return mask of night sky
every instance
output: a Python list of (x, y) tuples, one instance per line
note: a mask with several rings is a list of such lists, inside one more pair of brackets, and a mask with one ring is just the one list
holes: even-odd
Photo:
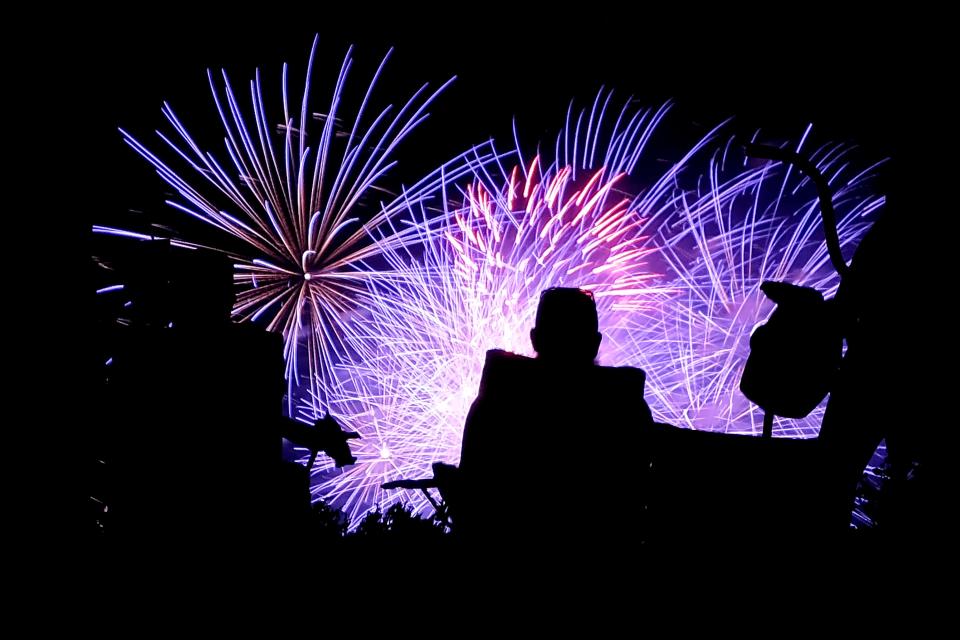
[(226, 68), (238, 93), (246, 97), (246, 85), (256, 67), (261, 69), (268, 105), (278, 106), (280, 68), (283, 61), (291, 63), (291, 87), (299, 87), (314, 32), (321, 34), (312, 92), (314, 112), (322, 109), (347, 46), (354, 43), (356, 63), (348, 87), (360, 92), (385, 50), (396, 47), (376, 96), (398, 102), (425, 80), (435, 86), (455, 74), (459, 78), (431, 109), (432, 116), (398, 152), (403, 172), (413, 175), (492, 135), (508, 147), (513, 116), (527, 141), (555, 136), (571, 98), (587, 104), (602, 85), (651, 106), (672, 98), (677, 104), (670, 122), (694, 132), (734, 115), (741, 131), (760, 128), (785, 137), (797, 135), (812, 121), (819, 139), (861, 144), (868, 158), (894, 157), (895, 165), (909, 155), (924, 124), (916, 122), (916, 114), (925, 113), (941, 87), (927, 77), (946, 62), (913, 42), (924, 22), (899, 15), (828, 17), (824, 22), (795, 8), (792, 13), (730, 17), (714, 12), (676, 10), (646, 14), (638, 5), (627, 15), (580, 11), (504, 12), (482, 5), (468, 15), (466, 5), (450, 12), (353, 10), (331, 13), (316, 9), (284, 16), (267, 11), (245, 20), (194, 19), (188, 14), (104, 18), (103, 26), (70, 34), (76, 42), (59, 63), (74, 68), (85, 103), (79, 106), (94, 165), (83, 168), (117, 178), (99, 197), (102, 214), (156, 206), (162, 187), (146, 164), (120, 142), (119, 125), (151, 142), (153, 129), (164, 124), (159, 107), (167, 99), (195, 135), (219, 152), (222, 144), (205, 70)]
[[(162, 148), (152, 130), (170, 130), (159, 110), (167, 99), (201, 145), (224, 159), (223, 134), (207, 84), (206, 69), (227, 69), (237, 94), (247, 98), (247, 83), (259, 66), (268, 110), (279, 108), (281, 65), (289, 62), (291, 94), (300, 89), (313, 35), (320, 34), (311, 95), (311, 110), (323, 111), (347, 47), (353, 43), (355, 63), (346, 89), (351, 96), (361, 93), (387, 48), (396, 47), (374, 97), (376, 104), (401, 103), (424, 81), (435, 87), (456, 74), (456, 83), (433, 104), (430, 117), (394, 154), (401, 164), (391, 176), (408, 183), (470, 146), (494, 136), (504, 149), (512, 145), (511, 122), (515, 116), (527, 157), (536, 139), (552, 140), (562, 125), (570, 99), (587, 107), (601, 85), (615, 90), (614, 102), (632, 95), (639, 105), (655, 106), (671, 98), (676, 104), (659, 135), (677, 144), (677, 150), (725, 118), (735, 117), (730, 132), (762, 130), (773, 139), (796, 138), (811, 121), (817, 140), (856, 144), (863, 163), (890, 157), (877, 189), (907, 196), (897, 212), (906, 227), (918, 220), (935, 229), (948, 213), (936, 201), (941, 189), (930, 189), (946, 143), (949, 103), (942, 97), (955, 80), (942, 16), (902, 13), (822, 13), (798, 6), (742, 16), (685, 7), (578, 10), (509, 10), (486, 4), (448, 6), (440, 12), (416, 9), (381, 11), (366, 6), (332, 12), (324, 8), (263, 10), (247, 15), (225, 17), (174, 8), (153, 14), (82, 14), (56, 37), (37, 60), (38, 69), (53, 73), (50, 126), (68, 167), (69, 215), (61, 216), (67, 249), (81, 261), (100, 250), (98, 237), (88, 233), (92, 223), (142, 229), (143, 223), (183, 219), (162, 203), (169, 191), (145, 161), (122, 143), (117, 127), (122, 126), (155, 149)], [(89, 304), (91, 283), (71, 280), (81, 305)], [(905, 235), (920, 243), (920, 233)]]
[[(727, 15), (721, 6), (704, 11), (700, 3), (652, 10), (648, 4), (558, 4), (538, 8), (451, 2), (437, 9), (409, 7), (382, 12), (371, 2), (331, 12), (324, 3), (239, 5), (219, 14), (194, 6), (151, 5), (146, 12), (132, 5), (102, 13), (87, 8), (62, 10), (36, 23), (44, 32), (30, 37), (35, 48), (20, 50), (7, 61), (14, 70), (34, 78), (24, 89), (9, 82), (9, 102), (41, 113), (8, 122), (14, 133), (30, 135), (29, 146), (43, 157), (27, 168), (40, 179), (24, 219), (35, 227), (28, 240), (59, 232), (40, 260), (51, 270), (40, 282), (56, 285), (34, 335), (56, 335), (54, 357), (37, 359), (36, 379), (56, 371), (58, 403), (82, 414), (93, 396), (99, 362), (90, 348), (93, 300), (91, 278), (75, 277), (70, 264), (83, 264), (92, 275), (93, 223), (122, 225), (132, 209), (145, 220), (165, 211), (166, 187), (147, 164), (121, 141), (118, 125), (157, 147), (154, 128), (168, 128), (159, 109), (167, 99), (204, 146), (223, 156), (222, 129), (217, 121), (205, 70), (226, 67), (239, 94), (259, 66), (266, 87), (268, 108), (278, 107), (281, 63), (291, 63), (291, 87), (299, 88), (314, 33), (320, 35), (312, 94), (314, 111), (322, 110), (348, 45), (357, 45), (349, 89), (362, 91), (385, 50), (396, 47), (376, 94), (379, 101), (402, 101), (425, 80), (436, 87), (452, 75), (459, 77), (451, 89), (437, 100), (429, 118), (397, 152), (402, 179), (414, 178), (470, 146), (494, 136), (504, 148), (511, 145), (511, 120), (516, 117), (526, 145), (541, 137), (551, 140), (563, 122), (569, 100), (588, 105), (602, 85), (653, 107), (670, 98), (677, 103), (669, 124), (690, 134), (734, 116), (736, 130), (770, 132), (774, 138), (796, 137), (812, 122), (818, 139), (858, 144), (865, 159), (893, 158), (879, 188), (899, 194), (898, 214), (915, 257), (950, 212), (941, 205), (955, 181), (940, 178), (956, 161), (942, 159), (951, 152), (955, 114), (944, 95), (956, 87), (955, 36), (944, 32), (956, 21), (880, 3), (841, 16), (835, 5), (826, 8), (779, 2), (762, 13)], [(905, 261), (904, 279), (920, 279), (921, 265)], [(82, 431), (69, 429), (66, 451), (82, 442)], [(912, 308), (911, 293), (897, 286), (897, 299)], [(60, 355), (65, 348), (79, 348), (78, 358)]]

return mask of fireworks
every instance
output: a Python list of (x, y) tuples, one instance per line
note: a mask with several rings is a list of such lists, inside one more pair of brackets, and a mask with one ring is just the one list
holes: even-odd
[[(421, 495), (380, 490), (382, 482), (429, 475), (431, 462), (458, 462), (464, 419), (477, 390), (486, 350), (497, 347), (527, 354), (539, 292), (552, 286), (579, 286), (595, 292), (604, 340), (598, 357), (602, 364), (640, 366), (648, 375), (645, 397), (657, 420), (685, 427), (741, 433), (758, 433), (763, 416), (738, 391), (752, 329), (774, 309), (758, 288), (767, 279), (811, 286), (831, 297), (838, 283), (822, 237), (816, 192), (805, 177), (781, 163), (746, 159), (718, 126), (659, 169), (643, 155), (669, 109), (611, 109), (612, 94), (601, 92), (588, 108), (569, 114), (550, 152), (501, 154), (478, 147), (452, 160), (385, 203), (371, 203), (400, 143), (426, 116), (426, 110), (446, 84), (431, 93), (424, 84), (395, 114), (390, 106), (367, 118), (374, 87), (389, 54), (378, 68), (348, 126), (337, 125), (351, 59), (348, 51), (325, 114), (311, 113), (308, 103), (315, 39), (299, 110), (291, 111), (284, 65), (281, 117), (267, 114), (259, 72), (249, 86), (249, 106), (244, 110), (225, 73), (220, 85), (208, 74), (215, 105), (225, 131), (226, 164), (200, 148), (168, 104), (162, 110), (174, 133), (158, 133), (174, 160), (165, 160), (125, 131), (123, 137), (179, 195), (167, 204), (215, 229), (211, 239), (174, 238), (179, 247), (214, 245), (235, 259), (238, 300), (233, 313), (238, 320), (259, 321), (284, 335), (291, 415), (309, 421), (328, 411), (363, 438), (351, 444), (359, 463), (340, 470), (322, 457), (314, 471), (313, 493), (356, 517), (373, 506), (408, 499), (417, 511), (431, 508)], [(850, 150), (836, 144), (808, 150), (809, 128), (793, 148), (811, 158), (831, 182), (841, 244), (848, 258), (884, 200), (866, 189), (870, 172), (851, 169)], [(820, 411), (805, 419), (778, 422), (774, 435), (808, 437), (818, 431)], [(145, 238), (149, 235), (98, 226), (95, 231)], [(314, 147), (308, 129), (320, 128)]]
[[(759, 434), (764, 414), (739, 392), (739, 382), (748, 353), (751, 331), (768, 318), (774, 307), (758, 288), (766, 279), (813, 287), (831, 298), (840, 280), (830, 261), (823, 234), (816, 192), (809, 179), (778, 163), (750, 163), (734, 145), (723, 146), (711, 160), (698, 188), (678, 199), (678, 208), (658, 232), (657, 244), (678, 293), (653, 321), (648, 317), (636, 319), (628, 332), (633, 346), (624, 350), (624, 363), (642, 367), (648, 373), (647, 398), (656, 419), (674, 425), (705, 430)], [(866, 183), (874, 167), (858, 172), (850, 170), (849, 148), (831, 144), (809, 152), (805, 147), (810, 131), (809, 127), (795, 149), (809, 155), (831, 184), (841, 247), (848, 258), (872, 221), (872, 215), (884, 199), (870, 194)], [(822, 416), (822, 406), (802, 420), (776, 420), (774, 435), (793, 437), (816, 436)]]
[[(420, 215), (422, 234), (416, 250), (384, 251), (398, 277), (372, 285), (371, 306), (351, 332), (358, 360), (339, 371), (344, 382), (333, 408), (366, 438), (358, 467), (340, 472), (319, 471), (314, 491), (353, 512), (400, 499), (410, 500), (416, 509), (430, 509), (419, 494), (380, 493), (380, 482), (429, 475), (432, 461), (458, 461), (464, 418), (476, 393), (486, 350), (497, 347), (527, 354), (539, 292), (550, 286), (580, 286), (595, 291), (604, 337), (599, 358), (603, 364), (640, 366), (649, 373), (645, 396), (658, 420), (690, 428), (757, 434), (763, 415), (741, 395), (738, 386), (753, 327), (764, 321), (774, 307), (760, 292), (759, 283), (770, 278), (811, 286), (831, 296), (838, 282), (823, 241), (815, 190), (804, 177), (779, 163), (749, 161), (714, 129), (652, 181), (631, 173), (663, 110), (632, 137), (615, 126), (600, 144), (592, 135), (600, 129), (596, 102), (585, 125), (582, 116), (557, 139), (557, 159), (546, 164), (540, 156), (509, 170), (500, 165), (476, 171), (470, 183), (445, 199), (450, 204), (438, 231), (427, 214)], [(847, 148), (826, 145), (810, 154), (832, 184), (841, 242), (849, 256), (882, 201), (863, 188), (870, 171), (851, 173)], [(817, 432), (820, 411), (803, 420), (779, 422), (775, 435), (809, 437)], [(621, 114), (617, 123), (641, 121)], [(796, 149), (802, 153), (809, 129)]]
[[(191, 237), (176, 237), (175, 246), (194, 248), (207, 244), (227, 253), (235, 260), (237, 300), (233, 313), (237, 320), (263, 320), (269, 330), (283, 332), (291, 415), (296, 398), (308, 398), (314, 418), (326, 410), (331, 371), (344, 357), (350, 316), (362, 306), (368, 283), (383, 275), (376, 262), (381, 250), (397, 250), (416, 236), (414, 229), (394, 227), (395, 219), (412, 206), (426, 202), (441, 185), (441, 179), (456, 179), (467, 165), (465, 153), (384, 203), (371, 200), (381, 180), (396, 163), (392, 156), (400, 143), (427, 117), (427, 108), (452, 79), (431, 93), (424, 83), (398, 111), (391, 105), (368, 117), (375, 85), (389, 57), (389, 51), (374, 74), (355, 114), (349, 115), (349, 127), (340, 131), (346, 81), (353, 61), (348, 50), (324, 115), (311, 112), (309, 105), (310, 84), (317, 42), (314, 38), (299, 109), (291, 103), (286, 64), (282, 76), (282, 117), (268, 112), (259, 71), (249, 85), (249, 101), (247, 109), (224, 71), (220, 86), (208, 70), (209, 85), (223, 129), (227, 162), (200, 147), (168, 103), (162, 109), (173, 133), (156, 132), (171, 159), (164, 159), (122, 128), (124, 141), (146, 159), (179, 196), (166, 204), (216, 230), (201, 242)], [(106, 227), (95, 227), (94, 231), (147, 239), (149, 235)], [(480, 161), (480, 153), (474, 149), (469, 156)]]
[(409, 497), (417, 508), (429, 508), (421, 495), (381, 494), (378, 486), (385, 481), (428, 475), (432, 461), (458, 462), (463, 421), (477, 390), (486, 350), (496, 347), (530, 354), (529, 336), (540, 291), (551, 286), (580, 286), (594, 290), (606, 334), (600, 357), (605, 362), (621, 361), (631, 320), (653, 313), (674, 291), (659, 272), (657, 249), (652, 233), (678, 205), (673, 180), (689, 160), (706, 147), (716, 132), (710, 132), (674, 165), (633, 193), (629, 174), (667, 109), (632, 112), (625, 106), (613, 126), (604, 132), (603, 112), (610, 99), (608, 93), (601, 109), (597, 99), (585, 123), (585, 112), (557, 138), (557, 158), (546, 163), (539, 155), (521, 165), (489, 164), (475, 171), (471, 182), (458, 190), (452, 180), (444, 201), (449, 205), (439, 221), (422, 209), (417, 216), (422, 234), (416, 249), (386, 250), (395, 277), (371, 285), (370, 308), (351, 331), (357, 363), (341, 368), (338, 377), (344, 382), (330, 408), (364, 435), (356, 468), (340, 471), (319, 469), (315, 493), (352, 510)]

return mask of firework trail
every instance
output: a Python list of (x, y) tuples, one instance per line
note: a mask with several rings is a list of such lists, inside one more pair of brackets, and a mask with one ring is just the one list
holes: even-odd
[(600, 94), (589, 113), (585, 110), (557, 136), (554, 159), (544, 163), (542, 153), (521, 164), (522, 152), (515, 151), (516, 164), (495, 163), (476, 168), (469, 183), (460, 187), (450, 180), (443, 196), (447, 207), (440, 219), (422, 210), (417, 213), (420, 242), (397, 249), (383, 248), (395, 277), (371, 284), (370, 308), (351, 331), (356, 362), (340, 368), (337, 378), (343, 381), (330, 404), (333, 412), (361, 434), (358, 465), (345, 471), (319, 467), (313, 491), (355, 515), (371, 505), (409, 499), (415, 508), (429, 510), (429, 502), (417, 494), (381, 493), (378, 485), (389, 480), (429, 475), (432, 461), (458, 462), (463, 421), (477, 390), (487, 349), (495, 347), (530, 354), (529, 330), (533, 325), (539, 293), (550, 286), (579, 286), (594, 290), (605, 336), (599, 357), (606, 363), (625, 362), (624, 346), (632, 348), (631, 322), (638, 317), (661, 315), (657, 308), (677, 293), (661, 274), (654, 231), (682, 204), (674, 179), (717, 134), (712, 130), (676, 162), (640, 188), (631, 186), (630, 174), (667, 109), (633, 111), (628, 102), (605, 130), (609, 94)]
[[(605, 94), (574, 118), (571, 113), (553, 148), (553, 161), (544, 162), (542, 153), (507, 170), (502, 163), (477, 168), (466, 187), (447, 186), (443, 201), (449, 204), (438, 229), (428, 213), (420, 213), (421, 241), (415, 245), (384, 252), (399, 277), (376, 282), (371, 308), (351, 333), (358, 358), (341, 377), (346, 382), (337, 396), (338, 413), (350, 416), (351, 427), (364, 433), (366, 449), (357, 468), (317, 475), (314, 492), (356, 511), (402, 499), (427, 512), (430, 504), (418, 493), (380, 493), (380, 482), (429, 475), (432, 461), (458, 462), (463, 421), (477, 390), (486, 350), (496, 347), (530, 355), (529, 337), (540, 291), (551, 286), (580, 286), (595, 291), (604, 337), (599, 358), (603, 364), (640, 366), (648, 372), (646, 398), (658, 420), (685, 427), (739, 433), (759, 433), (763, 414), (743, 397), (738, 387), (752, 329), (774, 309), (758, 288), (768, 278), (812, 286), (831, 297), (839, 283), (823, 240), (816, 193), (809, 180), (779, 163), (750, 160), (715, 128), (654, 179), (645, 181), (635, 167), (666, 109), (633, 112), (626, 104), (608, 131), (603, 130), (610, 94)], [(869, 193), (868, 180), (875, 166), (854, 172), (850, 148), (827, 144), (810, 155), (832, 184), (841, 244), (849, 257), (884, 200)], [(777, 436), (809, 437), (817, 432), (821, 410), (802, 420), (780, 420), (774, 429)], [(809, 127), (794, 149), (807, 154)], [(524, 157), (517, 144), (517, 163)]]
[[(233, 175), (196, 144), (168, 105), (163, 110), (177, 137), (158, 134), (190, 172), (194, 185), (125, 131), (124, 139), (151, 163), (181, 197), (169, 205), (216, 228), (243, 247), (229, 250), (237, 265), (238, 302), (234, 314), (241, 320), (264, 319), (285, 338), (292, 415), (309, 421), (328, 410), (364, 437), (353, 446), (359, 464), (340, 470), (324, 459), (315, 469), (313, 492), (356, 516), (373, 506), (403, 500), (427, 512), (430, 504), (419, 494), (381, 492), (382, 482), (429, 475), (432, 461), (458, 462), (463, 421), (477, 390), (486, 350), (496, 347), (527, 354), (539, 292), (551, 286), (580, 286), (595, 291), (604, 339), (599, 358), (603, 364), (641, 366), (648, 374), (646, 397), (658, 420), (686, 427), (742, 433), (759, 432), (762, 416), (737, 390), (752, 331), (773, 309), (758, 288), (768, 278), (812, 286), (830, 297), (838, 284), (820, 232), (816, 194), (808, 180), (779, 163), (748, 161), (716, 126), (670, 164), (651, 169), (644, 153), (668, 109), (611, 108), (612, 93), (601, 92), (586, 110), (568, 110), (565, 125), (549, 149), (524, 155), (515, 134), (515, 151), (504, 155), (478, 148), (460, 156), (370, 213), (364, 199), (393, 165), (392, 151), (417, 124), (440, 89), (428, 95), (425, 84), (394, 116), (389, 106), (367, 123), (363, 116), (383, 63), (376, 72), (350, 129), (339, 136), (334, 124), (351, 61), (347, 53), (326, 116), (308, 115), (309, 71), (299, 112), (291, 115), (284, 67), (282, 124), (275, 134), (268, 124), (258, 73), (250, 88), (253, 128), (248, 127), (226, 75), (221, 89), (210, 79)], [(867, 191), (870, 169), (855, 172), (848, 148), (828, 144), (809, 154), (833, 186), (841, 242), (849, 256), (883, 201)], [(779, 421), (776, 436), (810, 436), (818, 430), (820, 411), (801, 421)], [(323, 123), (315, 152), (307, 144), (307, 127), (317, 118)], [(806, 154), (809, 128), (794, 149)], [(149, 237), (99, 226), (100, 232)], [(179, 246), (202, 246), (182, 237)]]
[[(310, 85), (318, 38), (313, 40), (300, 104), (292, 103), (286, 63), (282, 75), (282, 116), (267, 112), (259, 70), (250, 84), (247, 110), (223, 70), (221, 85), (208, 70), (209, 85), (223, 129), (227, 163), (201, 148), (168, 103), (161, 109), (173, 133), (155, 132), (166, 147), (167, 160), (121, 128), (124, 141), (148, 161), (179, 197), (166, 202), (168, 206), (217, 230), (211, 235), (173, 238), (173, 246), (189, 248), (207, 247), (227, 253), (235, 261), (237, 300), (233, 313), (236, 320), (263, 321), (269, 330), (282, 332), (285, 340), (289, 414), (304, 416), (294, 408), (298, 398), (308, 397), (313, 419), (325, 412), (332, 370), (344, 357), (351, 316), (363, 307), (368, 284), (383, 275), (379, 252), (396, 250), (419, 237), (415, 228), (399, 228), (392, 223), (411, 207), (427, 202), (446, 180), (457, 179), (467, 166), (465, 153), (393, 197), (378, 185), (397, 162), (392, 158), (398, 146), (428, 115), (427, 108), (452, 80), (431, 92), (425, 83), (397, 110), (391, 104), (368, 117), (374, 88), (390, 55), (388, 51), (373, 76), (354, 115), (342, 116), (345, 85), (352, 65), (351, 48), (344, 58), (325, 114), (312, 113), (309, 106)], [(95, 232), (145, 239), (156, 236), (97, 225)], [(480, 151), (470, 150), (472, 160), (482, 161)], [(341, 118), (348, 118), (346, 130), (337, 128)], [(388, 198), (386, 203), (375, 200), (375, 193)], [(319, 136), (311, 136), (312, 128), (319, 128)]]
[[(760, 284), (768, 279), (816, 288), (827, 297), (833, 297), (839, 282), (824, 240), (816, 191), (810, 180), (778, 162), (758, 162), (744, 158), (742, 151), (728, 142), (710, 160), (697, 188), (676, 200), (679, 205), (668, 222), (658, 229), (657, 245), (677, 294), (669, 303), (659, 306), (660, 315), (635, 319), (629, 332), (633, 346), (622, 351), (628, 356), (623, 363), (642, 367), (648, 374), (647, 399), (657, 420), (689, 428), (737, 433), (759, 434), (764, 413), (739, 392), (739, 382), (748, 355), (751, 331), (769, 317), (775, 306), (760, 292)], [(875, 211), (883, 204), (883, 198), (869, 192), (869, 179), (878, 164), (861, 171), (851, 169), (851, 148), (833, 143), (808, 152), (809, 126), (794, 149), (807, 154), (830, 181), (841, 247), (848, 258), (872, 222)], [(803, 419), (776, 419), (774, 435), (789, 437), (811, 437), (818, 434), (823, 405)]]

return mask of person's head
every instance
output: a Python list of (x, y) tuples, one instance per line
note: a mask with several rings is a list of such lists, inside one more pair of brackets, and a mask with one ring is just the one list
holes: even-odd
[(558, 288), (545, 289), (541, 294), (536, 317), (536, 324), (530, 333), (532, 345), (539, 357), (574, 364), (589, 364), (596, 358), (602, 337), (598, 330), (598, 319), (595, 301), (591, 292), (577, 288)]

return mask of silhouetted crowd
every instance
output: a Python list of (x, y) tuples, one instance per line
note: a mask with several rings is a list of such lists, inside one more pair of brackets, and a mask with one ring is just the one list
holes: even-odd
[[(834, 299), (784, 283), (767, 283), (763, 291), (778, 304), (775, 314), (754, 336), (742, 390), (771, 416), (803, 415), (830, 393), (819, 438), (799, 440), (694, 431), (654, 422), (644, 397), (645, 373), (637, 368), (599, 366), (595, 361), (603, 335), (592, 293), (571, 287), (543, 291), (530, 337), (536, 358), (489, 350), (478, 393), (466, 419), (459, 467), (435, 464), (435, 477), (395, 483), (388, 489), (436, 491), (441, 498), (434, 517), (415, 516), (401, 506), (373, 512), (351, 528), (343, 513), (311, 497), (308, 467), (283, 458), (284, 442), (334, 458), (339, 467), (357, 462), (334, 415), (309, 426), (283, 417), (285, 387), (282, 337), (251, 324), (230, 321), (234, 301), (231, 263), (222, 255), (175, 249), (165, 242), (145, 242), (119, 263), (132, 302), (124, 324), (108, 313), (98, 321), (99, 377), (98, 415), (92, 423), (81, 486), (89, 497), (87, 531), (92, 539), (115, 548), (185, 550), (383, 543), (459, 544), (472, 548), (561, 549), (564, 554), (616, 554), (701, 545), (779, 549), (798, 544), (840, 546), (862, 542), (913, 545), (942, 535), (941, 503), (935, 497), (946, 466), (937, 460), (937, 425), (916, 418), (926, 382), (918, 379), (917, 341), (924, 321), (897, 293), (903, 250), (895, 197), (860, 245)], [(883, 484), (864, 484), (864, 468), (882, 440), (887, 452)], [(874, 528), (858, 532), (850, 526), (855, 500), (871, 501)]]

